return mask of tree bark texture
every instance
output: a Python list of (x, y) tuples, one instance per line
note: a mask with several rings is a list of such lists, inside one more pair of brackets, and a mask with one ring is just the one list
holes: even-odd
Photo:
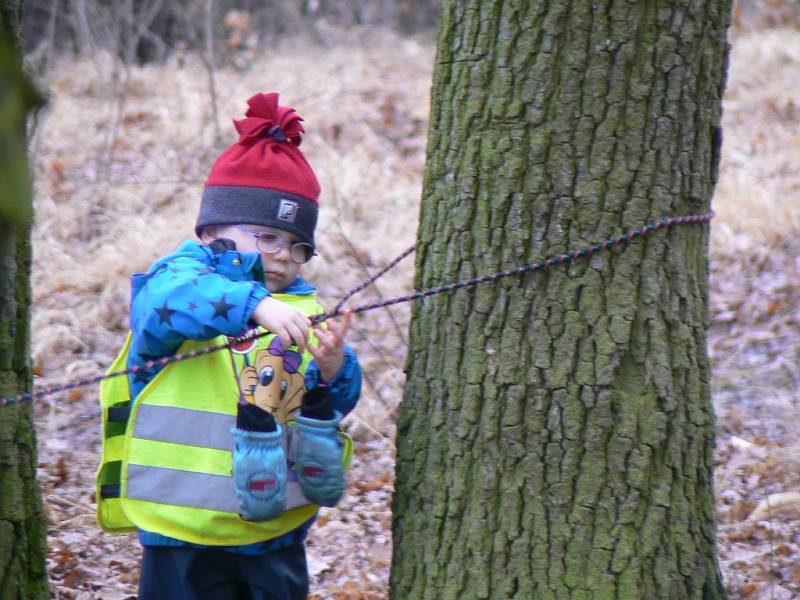
[[(15, 39), (8, 43), (8, 36), (18, 33), (19, 2), (0, 2), (2, 29), (0, 33), (0, 151), (0, 303), (0, 399), (31, 390), (29, 330), (31, 248), (30, 243), (30, 188), (26, 166), (24, 126), (26, 112), (36, 101), (36, 94), (23, 77), (18, 58), (11, 48), (18, 47)], [(40, 493), (36, 479), (36, 445), (31, 402), (3, 406), (0, 401), (0, 600), (48, 598), (48, 581), (45, 567), (46, 529)]]
[[(48, 598), (48, 585), (45, 567), (46, 527), (42, 511), (41, 497), (36, 478), (36, 445), (31, 402), (25, 402), (0, 408), (0, 599)], [(2, 265), (0, 272), (0, 398), (31, 390), (31, 372), (29, 359), (28, 318), (30, 299), (29, 281), (30, 261), (29, 229), (25, 226), (13, 227), (3, 223), (0, 227), (0, 258)]]
[[(683, 224), (564, 267), (427, 299), (413, 313), (405, 393), (399, 414), (391, 597), (397, 599), (716, 599), (725, 597), (717, 564), (712, 477), (714, 426), (706, 351), (708, 259), (708, 227)], [(663, 216), (708, 211), (719, 163), (721, 101), (728, 50), (729, 0), (622, 2), (445, 1), (441, 15), (417, 256), (417, 289), (507, 269), (613, 237)]]

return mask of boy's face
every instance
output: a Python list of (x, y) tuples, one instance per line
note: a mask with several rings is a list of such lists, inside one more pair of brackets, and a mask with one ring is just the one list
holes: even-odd
[(223, 225), (202, 233), (202, 242), (208, 243), (218, 238), (226, 238), (232, 240), (236, 245), (237, 250), (241, 252), (256, 252), (261, 255), (266, 286), (269, 291), (275, 293), (283, 291), (294, 281), (300, 270), (301, 264), (296, 263), (291, 256), (291, 243), (301, 241), (299, 237), (289, 232), (275, 228), (258, 225), (243, 225), (246, 229), (255, 234), (267, 232), (280, 236), (283, 241), (283, 246), (280, 251), (271, 254), (260, 251), (257, 244), (257, 238), (252, 236), (233, 225)]

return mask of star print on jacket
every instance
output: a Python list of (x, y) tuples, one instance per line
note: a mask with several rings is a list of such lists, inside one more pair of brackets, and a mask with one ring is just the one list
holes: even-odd
[[(230, 260), (224, 262), (220, 259), (225, 255), (215, 255), (206, 247), (193, 242), (186, 242), (174, 253), (156, 262), (147, 273), (136, 274), (132, 277), (131, 326), (132, 337), (129, 366), (142, 363), (141, 355), (160, 357), (174, 354), (185, 340), (207, 341), (221, 335), (236, 336), (247, 329), (249, 320), (256, 305), (269, 294), (264, 285), (260, 256), (256, 253), (234, 266)], [(137, 393), (145, 383), (131, 376), (132, 393)], [(237, 257), (247, 255), (237, 253)]]
[(178, 311), (169, 309), (166, 299), (162, 307), (154, 309), (159, 317), (159, 324), (165, 323), (172, 327), (172, 315)]
[(212, 319), (220, 317), (224, 318), (226, 321), (229, 320), (228, 313), (231, 309), (235, 307), (235, 304), (231, 304), (226, 301), (226, 295), (222, 294), (221, 298), (216, 301), (208, 301), (214, 308), (214, 313)]

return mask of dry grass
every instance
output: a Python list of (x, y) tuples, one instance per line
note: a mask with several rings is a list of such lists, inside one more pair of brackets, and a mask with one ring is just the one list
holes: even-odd
[(714, 204), (718, 217), (713, 225), (712, 250), (716, 255), (728, 255), (738, 252), (761, 254), (800, 234), (800, 89), (800, 34), (797, 30), (781, 29), (733, 36), (733, 51), (724, 106), (724, 140), (721, 173)]
[[(109, 56), (59, 63), (50, 76), (52, 98), (38, 125), (33, 142), (37, 175), (34, 283), (33, 351), (41, 381), (50, 384), (94, 373), (108, 365), (126, 333), (129, 276), (191, 235), (203, 179), (222, 146), (216, 143), (207, 77), (202, 64), (191, 56), (177, 57), (169, 64), (116, 72)], [(322, 182), (320, 256), (307, 271), (330, 305), (369, 270), (373, 272), (414, 242), (421, 182), (433, 46), (429, 43), (399, 38), (388, 32), (371, 32), (325, 49), (308, 46), (276, 49), (245, 72), (217, 71), (221, 129), (227, 141), (234, 139), (230, 118), (240, 118), (249, 94), (275, 89), (306, 118), (308, 131), (304, 147)], [(795, 260), (800, 221), (800, 34), (788, 29), (735, 34), (724, 119), (725, 135), (721, 176), (714, 204), (719, 215), (712, 228), (712, 261), (717, 273), (736, 273), (735, 264), (748, 263), (754, 278), (765, 271), (754, 266), (773, 250), (781, 252), (783, 270)], [(328, 527), (344, 528), (334, 510), (332, 525), (315, 530), (322, 541), (309, 552), (318, 587), (336, 573), (360, 571), (377, 598), (385, 585), (389, 485), (385, 479), (392, 460), (393, 416), (401, 396), (408, 306), (366, 314), (357, 323), (350, 340), (360, 354), (368, 378), (364, 396), (349, 426), (375, 458), (363, 480), (378, 482), (347, 498), (347, 506), (369, 506), (382, 515), (380, 524), (363, 525), (369, 536), (348, 534), (364, 547), (344, 564), (323, 540)], [(58, 503), (68, 496), (73, 504), (86, 506), (97, 445), (94, 389), (84, 394), (51, 399), (39, 412), (43, 480), (52, 522), (51, 550), (94, 542), (119, 555), (121, 564), (98, 565), (73, 587), (88, 590), (85, 580), (119, 580), (123, 595), (135, 587), (135, 544), (100, 537), (88, 513), (63, 512)], [(738, 289), (711, 301), (716, 314), (745, 327), (715, 345), (730, 358), (717, 358), (718, 369), (742, 368), (734, 355), (751, 321), (763, 324), (756, 301), (737, 302)], [(379, 283), (385, 297), (412, 289), (412, 257)], [(787, 293), (776, 311), (797, 311), (796, 294)], [(796, 407), (796, 393), (768, 389)], [(759, 288), (783, 294), (785, 285), (771, 282)], [(797, 331), (797, 322), (788, 315), (781, 331)], [(60, 476), (65, 457), (74, 470), (69, 478)], [(60, 517), (78, 519), (75, 526), (57, 522)], [(384, 557), (378, 567), (369, 561), (376, 552)], [(69, 597), (64, 576), (58, 588)], [(785, 450), (785, 456), (797, 457), (800, 452)]]

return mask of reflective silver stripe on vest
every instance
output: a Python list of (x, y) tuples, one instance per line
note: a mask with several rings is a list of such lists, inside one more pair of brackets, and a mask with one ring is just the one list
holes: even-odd
[(235, 426), (235, 416), (183, 408), (168, 407), (145, 404), (139, 407), (133, 432), (133, 436), (137, 438), (224, 450), (232, 451), (234, 444), (230, 429)]
[[(127, 471), (127, 498), (174, 505), (236, 513), (240, 513), (240, 507), (236, 497), (232, 477), (166, 468), (129, 464)], [(287, 485), (287, 510), (310, 504), (303, 494), (299, 482), (289, 481)]]
[(239, 505), (235, 495), (232, 477), (166, 468), (129, 464), (127, 472), (127, 498), (145, 500), (161, 503), (238, 513)]

